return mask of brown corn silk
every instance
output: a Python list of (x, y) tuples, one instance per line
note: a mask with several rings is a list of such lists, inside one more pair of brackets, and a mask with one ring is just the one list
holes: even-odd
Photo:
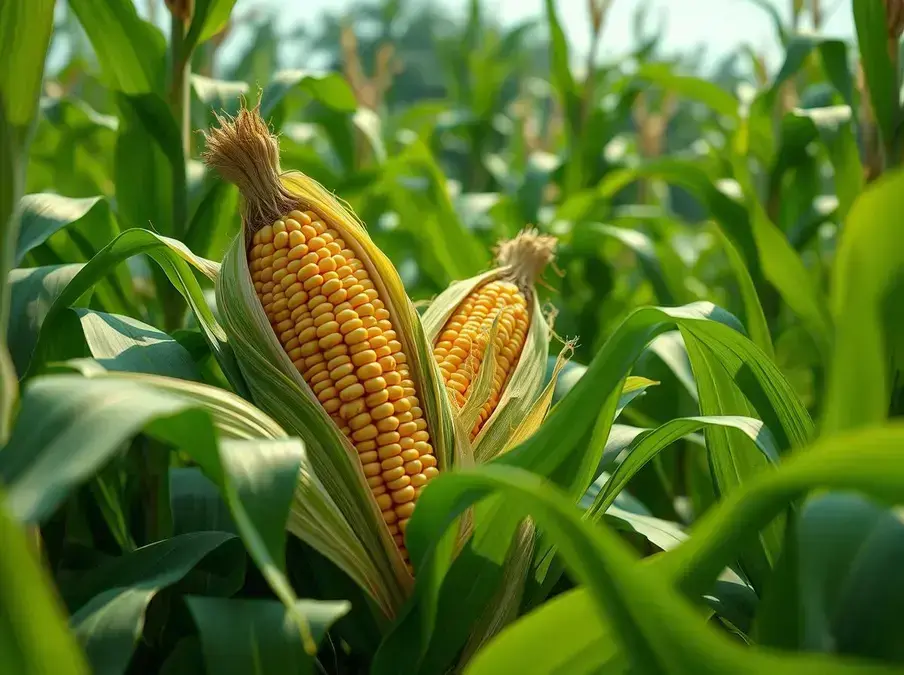
[(316, 212), (316, 206), (304, 208), (280, 180), (278, 144), (256, 109), (242, 109), (234, 119), (218, 116), (219, 127), (208, 132), (205, 161), (238, 186), (244, 198), (245, 242), (249, 269), (257, 297), (282, 348), (325, 411), (355, 449), (365, 480), (403, 559), (408, 560), (403, 534), (423, 486), (439, 472), (431, 436), (408, 359), (397, 332), (397, 323), (373, 279), (373, 266), (368, 265), (361, 248), (335, 224)]
[(490, 341), (494, 357), (494, 372), (488, 398), (481, 408), (476, 422), (469, 432), (471, 440), (476, 438), (499, 404), (500, 398), (520, 358), (530, 326), (535, 281), (553, 257), (556, 241), (554, 237), (539, 235), (535, 229), (525, 229), (515, 238), (498, 245), (496, 259), (502, 270), (500, 274), (486, 279), (470, 291), (455, 309), (444, 325), (435, 344), (433, 352), (450, 396), (460, 409), (465, 406), (484, 361)]

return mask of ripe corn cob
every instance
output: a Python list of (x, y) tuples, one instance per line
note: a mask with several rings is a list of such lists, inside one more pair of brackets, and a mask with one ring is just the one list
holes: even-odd
[[(248, 266), (258, 299), (286, 354), (324, 409), (355, 449), (368, 485), (402, 557), (407, 560), (403, 534), (423, 486), (438, 473), (437, 462), (419, 394), (389, 308), (373, 281), (374, 270), (352, 236), (343, 236), (342, 228), (299, 204), (292, 194), (276, 184), (265, 195), (247, 178), (271, 171), (279, 177), (276, 143), (256, 111), (242, 110), (234, 121), (220, 120), (221, 128), (210, 132), (205, 160), (244, 189)], [(266, 164), (256, 164), (246, 154), (256, 152), (266, 158)]]
[(492, 326), (498, 317), (498, 326), (492, 346), (495, 361), (492, 385), (488, 398), (481, 408), (476, 422), (469, 434), (472, 440), (477, 436), (498, 405), (502, 394), (520, 358), (530, 326), (534, 282), (553, 256), (555, 238), (538, 235), (534, 229), (522, 231), (515, 239), (502, 243), (497, 250), (497, 263), (504, 269), (500, 274), (475, 287), (456, 308), (445, 324), (434, 347), (434, 354), (450, 396), (460, 408), (465, 405), (484, 360)]

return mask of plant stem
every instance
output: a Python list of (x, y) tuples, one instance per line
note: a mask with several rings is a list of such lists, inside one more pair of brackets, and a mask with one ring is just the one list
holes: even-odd
[[(176, 11), (171, 11), (170, 61), (171, 66), (169, 100), (172, 115), (179, 129), (184, 164), (191, 158), (190, 77), (191, 54), (187, 51), (185, 41), (186, 30), (189, 22)], [(188, 219), (187, 188), (184, 182), (185, 172), (173, 171), (172, 200), (172, 235), (176, 238), (180, 238), (184, 235)], [(184, 300), (175, 288), (167, 283), (159, 290), (164, 312), (164, 327), (168, 332), (181, 327), (186, 307)]]
[(185, 53), (185, 35), (187, 26), (183, 19), (173, 13), (171, 17), (171, 37), (170, 48), (172, 69), (170, 83), (170, 103), (174, 118), (179, 126), (184, 158), (188, 159), (191, 153), (190, 136), (191, 129), (190, 116), (190, 95), (189, 82), (191, 54)]

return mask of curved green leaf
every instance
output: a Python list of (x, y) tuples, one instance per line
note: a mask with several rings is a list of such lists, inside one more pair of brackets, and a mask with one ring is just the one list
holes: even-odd
[[(291, 628), (291, 619), (285, 607), (273, 601), (261, 600), (188, 597), (186, 601), (199, 631), (207, 672), (225, 675), (282, 675), (286, 673), (302, 675), (315, 672), (313, 655), (306, 653), (297, 635)], [(319, 643), (333, 624), (351, 609), (347, 601), (328, 601), (298, 600), (294, 607), (295, 612), (308, 618), (315, 643)]]
[[(46, 518), (72, 489), (98, 470), (127, 441), (142, 431), (186, 451), (220, 488), (248, 550), (277, 596), (290, 609), (296, 598), (284, 574), (285, 526), (298, 483), (300, 463), (307, 473), (303, 444), (297, 439), (282, 438), (248, 440), (218, 439), (213, 417), (199, 404), (163, 389), (114, 378), (86, 378), (76, 375), (53, 375), (33, 379), (23, 397), (22, 408), (10, 441), (0, 455), (0, 476), (9, 487), (9, 504), (22, 521), (33, 522)], [(330, 500), (314, 478), (305, 479), (305, 498), (322, 504)], [(302, 621), (299, 625), (307, 645), (311, 642)]]
[[(33, 350), (39, 339), (41, 327), (46, 319), (52, 312), (56, 301), (64, 293), (67, 286), (84, 268), (84, 264), (78, 263), (65, 265), (18, 269), (12, 271), (9, 276), (11, 303), (10, 322), (7, 335), (11, 349), (11, 355), (16, 371), (22, 375), (26, 373), (32, 357)], [(75, 298), (73, 305), (80, 299)]]
[[(555, 542), (575, 579), (587, 587), (596, 610), (611, 628), (614, 641), (631, 668), (648, 673), (759, 673), (763, 672), (800, 673), (894, 673), (900, 669), (870, 663), (799, 654), (780, 654), (741, 646), (705, 624), (697, 609), (669, 585), (668, 579), (639, 564), (634, 554), (609, 529), (596, 527), (578, 518), (569, 499), (533, 474), (511, 467), (487, 465), (476, 469), (442, 474), (422, 494), (405, 536), (420, 583), (437, 583), (449, 563), (445, 555), (434, 555), (437, 538), (436, 522), (451, 524), (467, 506), (493, 494), (503, 496), (511, 512), (532, 518)], [(688, 543), (664, 555), (675, 560)]]
[(495, 675), (502, 672), (565, 673), (576, 675), (588, 675), (601, 672), (605, 666), (626, 665), (610, 631), (594, 605), (592, 597), (584, 588), (569, 591), (554, 598), (505, 629), (467, 665), (466, 675)]
[(708, 416), (681, 418), (671, 420), (654, 430), (641, 431), (633, 440), (627, 450), (627, 455), (602, 488), (587, 513), (588, 517), (597, 521), (614, 502), (619, 493), (626, 487), (632, 477), (655, 456), (672, 443), (688, 435), (711, 425), (735, 428), (747, 435), (771, 462), (778, 463), (779, 453), (774, 440), (768, 430), (760, 420), (736, 416)]
[[(608, 407), (613, 411), (624, 378), (647, 344), (658, 335), (676, 326), (686, 335), (691, 335), (706, 345), (725, 372), (750, 401), (776, 437), (779, 448), (800, 447), (806, 444), (812, 435), (812, 422), (792, 388), (778, 369), (756, 346), (735, 329), (739, 326), (733, 316), (708, 303), (697, 303), (680, 308), (645, 308), (635, 311), (620, 325), (593, 360), (586, 373), (550, 413), (543, 425), (531, 438), (493, 462), (520, 466), (544, 476), (553, 475), (569, 458), (580, 457), (581, 470), (568, 472), (556, 481), (560, 485), (570, 484), (581, 495), (592, 480), (604, 448), (606, 434), (588, 451), (585, 443), (602, 411)], [(700, 362), (701, 372), (708, 371), (710, 365)]]
[(129, 0), (71, 0), (70, 5), (88, 36), (96, 53), (106, 81), (113, 89), (129, 94), (138, 94), (162, 90), (165, 53), (165, 40), (155, 27), (140, 18), (133, 2)]
[(0, 498), (0, 546), (4, 554), (0, 557), (0, 597), (4, 598), (0, 606), (0, 649), (4, 670), (23, 675), (45, 675), (50, 672), (65, 675), (86, 675), (90, 672), (80, 648), (66, 624), (65, 613), (59, 602), (51, 579), (34, 555), (34, 550), (21, 528), (12, 518)]
[(840, 430), (877, 423), (887, 417), (891, 385), (890, 359), (897, 358), (901, 347), (895, 340), (894, 322), (897, 312), (890, 303), (901, 291), (900, 271), (904, 266), (904, 252), (899, 245), (900, 214), (904, 208), (904, 171), (898, 170), (883, 176), (869, 186), (853, 204), (840, 239), (833, 272), (832, 305), (835, 322), (835, 339), (822, 422), (822, 433), (832, 433)]
[(193, 266), (212, 279), (217, 274), (219, 267), (216, 263), (196, 256), (179, 241), (158, 235), (147, 230), (134, 229), (125, 231), (87, 263), (56, 296), (46, 311), (28, 368), (28, 374), (35, 374), (53, 354), (54, 327), (58, 318), (67, 308), (72, 306), (119, 263), (135, 255), (146, 253), (159, 265), (176, 288), (188, 302), (215, 357), (234, 388), (241, 393), (245, 391), (244, 382), (222, 329), (217, 322), (189, 265)]
[(164, 375), (185, 380), (201, 381), (201, 375), (189, 352), (177, 341), (162, 331), (130, 317), (116, 315), (85, 309), (73, 309), (79, 318), (84, 339), (91, 356), (107, 370), (125, 371)]
[(25, 195), (20, 202), (20, 226), (15, 255), (15, 264), (19, 266), (29, 251), (42, 244), (55, 233), (75, 223), (87, 215), (102, 201), (102, 197), (94, 197), (78, 199), (72, 199), (51, 193)]
[(720, 115), (730, 119), (737, 118), (740, 103), (734, 96), (716, 84), (698, 77), (676, 74), (668, 64), (662, 63), (646, 63), (639, 68), (636, 74), (636, 78), (655, 83), (665, 89), (673, 91), (682, 96), (703, 103)]
[[(154, 543), (94, 568), (74, 586), (79, 594), (71, 598), (70, 605), (75, 610), (71, 619), (73, 632), (84, 648), (94, 673), (98, 675), (120, 675), (126, 671), (135, 648), (143, 632), (148, 605), (160, 591), (179, 582), (213, 551), (231, 542), (240, 542), (234, 535), (221, 532), (197, 532)], [(245, 558), (241, 546), (234, 546), (230, 552), (233, 563), (243, 570)]]

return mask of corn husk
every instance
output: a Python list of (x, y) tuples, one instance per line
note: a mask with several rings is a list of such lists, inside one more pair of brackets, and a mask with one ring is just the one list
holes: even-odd
[[(216, 296), (224, 327), (255, 402), (290, 433), (303, 439), (308, 449), (314, 474), (334, 500), (335, 512), (325, 513), (304, 502), (304, 493), (299, 490), (288, 527), (292, 533), (309, 542), (352, 577), (369, 594), (388, 617), (393, 617), (409, 595), (413, 581), (369, 491), (355, 448), (334, 423), (283, 350), (256, 295), (247, 261), (247, 242), (272, 213), (267, 212), (266, 196), (258, 182), (249, 188), (243, 181), (257, 181), (257, 173), (272, 171), (279, 181), (270, 211), (288, 206), (316, 213), (337, 232), (364, 263), (395, 324), (397, 336), (409, 358), (411, 374), (417, 386), (440, 472), (449, 469), (458, 453), (452, 411), (421, 322), (392, 263), (373, 243), (359, 219), (316, 181), (298, 172), (282, 172), (278, 163), (278, 147), (256, 112), (242, 109), (236, 121), (219, 119), (223, 128), (252, 124), (247, 134), (258, 134), (244, 149), (266, 163), (263, 169), (252, 161), (248, 170), (223, 174), (237, 182), (246, 200), (241, 231), (227, 250), (216, 284)], [(234, 159), (237, 165), (250, 163), (243, 154)]]
[[(552, 334), (551, 324), (531, 286), (525, 289), (524, 272), (511, 265), (501, 265), (491, 270), (464, 280), (454, 282), (433, 301), (424, 313), (422, 321), (431, 345), (435, 344), (446, 323), (467, 296), (487, 283), (500, 279), (517, 280), (528, 297), (530, 312), (530, 324), (522, 351), (511, 375), (505, 385), (498, 405), (471, 443), (471, 450), (475, 462), (482, 463), (506, 451), (535, 431), (549, 409), (556, 379), (571, 350), (568, 344), (561, 350), (551, 382), (543, 387)], [(453, 413), (464, 429), (471, 429), (478, 413), (489, 397), (495, 358), (491, 347), (498, 322), (494, 322), (480, 369), (470, 391), (466, 405)], [(538, 237), (534, 231), (526, 230), (519, 237)], [(536, 265), (537, 270), (531, 270), (532, 275), (539, 272), (543, 265)]]

